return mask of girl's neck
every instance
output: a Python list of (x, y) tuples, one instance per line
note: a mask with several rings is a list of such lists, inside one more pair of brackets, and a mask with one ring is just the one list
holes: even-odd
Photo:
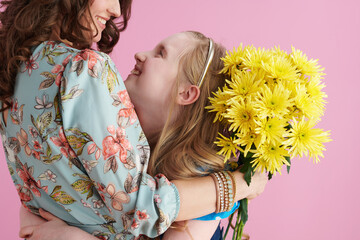
[(158, 136), (156, 135), (151, 135), (149, 136), (145, 134), (150, 148), (152, 152), (154, 150), (158, 141)]

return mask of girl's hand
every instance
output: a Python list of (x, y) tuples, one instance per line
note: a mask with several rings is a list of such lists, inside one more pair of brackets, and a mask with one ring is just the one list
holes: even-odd
[(246, 198), (250, 200), (258, 196), (263, 192), (268, 181), (268, 177), (267, 173), (263, 172), (264, 173), (259, 173), (257, 170), (251, 178), (251, 182), (249, 187), (244, 179), (244, 174), (238, 171), (234, 173), (233, 171), (236, 182), (236, 199), (239, 200)]
[(46, 211), (39, 209), (40, 216), (46, 220), (45, 222), (40, 224), (32, 225), (21, 227), (19, 235), (21, 238), (25, 238), (28, 240), (97, 240), (99, 239), (78, 228), (67, 225), (65, 222)]

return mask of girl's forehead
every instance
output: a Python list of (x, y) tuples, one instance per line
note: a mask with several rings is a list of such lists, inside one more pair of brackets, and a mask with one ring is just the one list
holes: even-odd
[(158, 46), (162, 47), (166, 50), (168, 54), (173, 56), (175, 57), (179, 57), (185, 53), (191, 46), (195, 45), (195, 41), (190, 34), (186, 33), (178, 33), (170, 36), (161, 41), (158, 45)]

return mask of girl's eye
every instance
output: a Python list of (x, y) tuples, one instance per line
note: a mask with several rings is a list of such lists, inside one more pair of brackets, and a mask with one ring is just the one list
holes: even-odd
[(163, 57), (163, 51), (161, 50), (159, 50), (157, 56), (159, 57)]

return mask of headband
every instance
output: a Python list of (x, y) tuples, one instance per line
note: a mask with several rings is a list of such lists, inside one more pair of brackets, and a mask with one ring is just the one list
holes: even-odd
[(199, 81), (198, 85), (200, 88), (205, 77), (209, 67), (212, 61), (214, 54), (214, 44), (212, 40), (212, 39), (209, 38), (209, 47), (207, 59), (205, 65), (205, 67)]

